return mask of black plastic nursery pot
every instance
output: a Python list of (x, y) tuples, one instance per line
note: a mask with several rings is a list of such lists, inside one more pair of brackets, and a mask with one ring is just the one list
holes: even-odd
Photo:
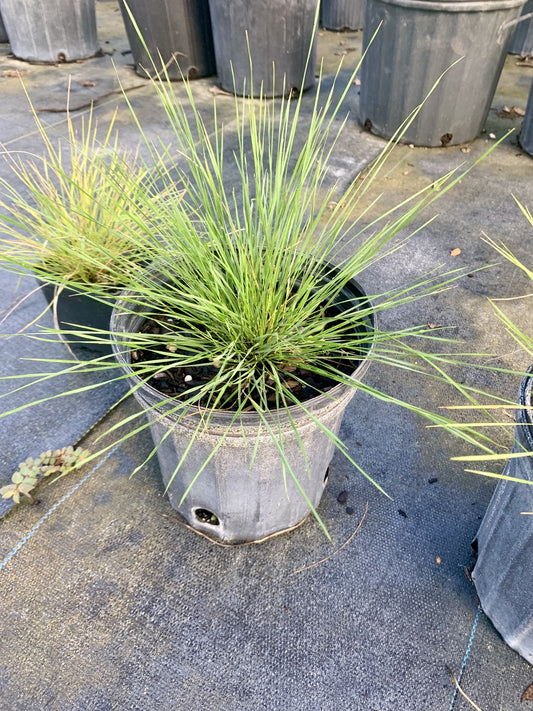
[(78, 292), (48, 283), (44, 283), (38, 280), (43, 294), (53, 310), (55, 327), (67, 330), (80, 330), (79, 337), (74, 333), (65, 337), (64, 339), (73, 355), (80, 360), (87, 360), (95, 357), (112, 353), (111, 343), (91, 343), (81, 332), (85, 330), (96, 329), (103, 331), (109, 331), (114, 299), (111, 298), (107, 301), (96, 300), (87, 294)]
[(519, 137), (520, 146), (533, 157), (533, 82), (532, 82), (527, 103), (526, 110)]
[(8, 0), (2, 0), (1, 5), (2, 15), (13, 54), (20, 59), (42, 63), (70, 62), (94, 56), (98, 52), (96, 25), (95, 0)]
[(321, 24), (325, 29), (338, 31), (362, 29), (364, 25), (365, 5), (365, 0), (322, 0), (320, 12)]
[[(532, 604), (533, 578), (533, 514), (533, 496), (533, 485), (523, 484), (502, 480), (497, 486), (476, 537), (478, 558), (472, 575), (483, 609), (505, 641), (531, 664), (533, 664), (533, 608)], [(520, 385), (516, 415), (515, 442), (513, 452), (531, 452), (532, 456), (509, 459), (503, 474), (533, 482), (533, 409), (532, 397), (533, 365)]]
[(265, 96), (275, 96), (288, 95), (293, 90), (302, 91), (312, 87), (315, 81), (316, 54), (315, 17), (318, 0), (218, 0), (209, 0), (212, 23), (217, 72), (223, 90), (241, 95), (259, 95), (261, 88)]
[[(132, 51), (136, 72), (142, 77), (167, 75), (171, 80), (194, 79), (215, 74), (215, 61), (208, 0), (120, 0), (120, 5), (130, 46)], [(126, 3), (142, 36), (142, 41), (124, 4)]]
[[(243, 412), (236, 420), (233, 412), (222, 410), (210, 415), (209, 423), (197, 434), (177, 474), (169, 484), (179, 462), (206, 413), (205, 408), (191, 407), (179, 416), (175, 411), (177, 400), (170, 402), (162, 393), (147, 385), (139, 385), (140, 381), (131, 368), (131, 356), (120, 348), (120, 334), (138, 330), (144, 319), (143, 313), (131, 313), (131, 305), (124, 311), (125, 302), (119, 297), (111, 319), (112, 342), (116, 360), (128, 374), (136, 398), (147, 413), (162, 475), (172, 507), (178, 511), (192, 528), (210, 537), (229, 543), (262, 540), (270, 536), (296, 527), (307, 518), (311, 510), (292, 478), (284, 469), (277, 446), (257, 413)], [(288, 411), (266, 413), (269, 426), (282, 437), (284, 451), (294, 473), (314, 507), (318, 506), (327, 483), (328, 469), (335, 447), (316, 422), (315, 417), (333, 433), (338, 434), (345, 409), (355, 393), (356, 384), (368, 366), (368, 359), (364, 358), (355, 366), (353, 386), (338, 384), (326, 393), (305, 401), (307, 413), (297, 406), (291, 406)], [(368, 301), (362, 289), (354, 280), (346, 285), (340, 297), (368, 307)], [(374, 324), (362, 324), (361, 329), (370, 332)], [(182, 498), (193, 480), (192, 488), (182, 502)], [(216, 448), (214, 456), (203, 466)]]
[(8, 38), (4, 23), (3, 22), (2, 16), (0, 13), (0, 43), (6, 43), (8, 42)]
[[(402, 142), (431, 147), (461, 144), (474, 139), (483, 128), (503, 66), (514, 27), (510, 24), (518, 15), (525, 0), (367, 0), (364, 29), (364, 45), (369, 51), (362, 64), (359, 120), (366, 129), (385, 138), (391, 138), (413, 110), (423, 102), (439, 77), (446, 72), (412, 123), (404, 130)], [(370, 45), (370, 40), (379, 27), (379, 33)]]
[[(518, 23), (514, 31), (509, 49), (509, 53), (524, 56), (533, 55), (533, 17), (529, 17)], [(523, 8), (521, 16), (530, 15), (533, 13), (533, 0), (528, 0)]]

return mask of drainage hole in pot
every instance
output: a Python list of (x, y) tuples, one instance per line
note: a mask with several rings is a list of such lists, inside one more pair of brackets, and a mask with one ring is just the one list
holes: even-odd
[(220, 525), (218, 517), (213, 513), (207, 509), (199, 508), (194, 511), (194, 514), (197, 520), (201, 522), (216, 526)]
[(329, 476), (329, 467), (328, 467), (325, 474), (323, 482), (323, 485), (326, 486)]
[(63, 53), (58, 53), (57, 58), (57, 62), (60, 63), (66, 63), (66, 55)]
[(195, 79), (197, 78), (199, 73), (197, 68), (193, 66), (192, 66), (188, 68), (187, 75), (188, 79)]

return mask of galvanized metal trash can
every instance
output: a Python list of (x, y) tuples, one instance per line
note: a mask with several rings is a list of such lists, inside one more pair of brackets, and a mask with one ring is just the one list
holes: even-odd
[[(306, 90), (315, 84), (316, 42), (314, 21), (318, 0), (217, 0), (208, 0), (210, 5), (217, 72), (222, 89), (240, 95), (259, 95), (261, 88), (265, 96), (278, 96), (290, 94), (292, 90)], [(311, 47), (310, 61), (306, 61)]]
[(321, 24), (325, 29), (338, 31), (347, 30), (355, 30), (362, 29), (364, 25), (365, 5), (365, 0), (322, 0), (321, 5)]
[(380, 29), (362, 64), (360, 102), (360, 122), (367, 130), (390, 139), (415, 108), (422, 103), (440, 76), (449, 69), (404, 134), (403, 141), (422, 146), (442, 146), (460, 144), (474, 139), (483, 128), (500, 75), (514, 27), (507, 24), (518, 16), (524, 0), (447, 0), (435, 2), (431, 0), (367, 0), (364, 33), (365, 48), (381, 22)]
[[(533, 512), (533, 485), (516, 483), (502, 480), (498, 485), (492, 498), (477, 535), (476, 541), (478, 557), (472, 576), (484, 611), (507, 643), (533, 665), (533, 516), (527, 514)], [(514, 452), (533, 452), (532, 375), (522, 381), (519, 392), (518, 403), (523, 409), (517, 409)], [(533, 455), (509, 460), (504, 473), (510, 476), (533, 482)], [(528, 371), (533, 374), (533, 366)]]
[(94, 56), (98, 51), (96, 23), (95, 0), (6, 0), (2, 0), (1, 6), (3, 19), (13, 54), (19, 59), (42, 63), (70, 62)]
[(215, 73), (215, 62), (208, 0), (126, 0), (129, 9), (141, 33), (142, 41), (125, 6), (124, 0), (120, 0), (120, 6), (137, 74), (144, 77), (167, 74), (171, 80), (192, 79), (208, 76)]

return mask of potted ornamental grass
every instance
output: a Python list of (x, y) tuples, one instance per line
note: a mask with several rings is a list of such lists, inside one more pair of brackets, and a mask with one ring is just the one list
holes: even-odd
[[(145, 235), (137, 215), (140, 192), (153, 194), (149, 173), (130, 152), (120, 149), (114, 115), (104, 133), (100, 131), (91, 110), (77, 128), (67, 113), (67, 144), (57, 144), (49, 135), (30, 102), (37, 128), (42, 139), (43, 155), (29, 155), (25, 152), (3, 152), (10, 171), (8, 178), (0, 178), (2, 190), (0, 221), (0, 260), (5, 267), (22, 275), (33, 272), (53, 312), (57, 328), (66, 324), (108, 329), (114, 295), (122, 288), (125, 282), (118, 269), (139, 270), (149, 257), (149, 245), (142, 241)], [(107, 347), (101, 343), (88, 343), (73, 335), (77, 355)], [(90, 293), (95, 285), (95, 294)]]
[[(157, 457), (170, 501), (191, 528), (216, 540), (231, 543), (262, 540), (297, 526), (311, 513), (329, 537), (318, 510), (333, 452), (338, 449), (357, 470), (362, 471), (339, 435), (343, 413), (356, 388), (383, 400), (410, 408), (436, 424), (446, 424), (446, 419), (366, 384), (362, 376), (370, 361), (435, 377), (454, 359), (442, 352), (449, 344), (426, 325), (406, 323), (394, 332), (379, 329), (379, 314), (448, 288), (462, 272), (421, 274), (417, 280), (382, 291), (374, 283), (369, 294), (357, 283), (370, 265), (402, 248), (423, 225), (417, 217), (470, 170), (450, 173), (374, 219), (369, 216), (380, 200), (368, 201), (369, 190), (401, 135), (401, 130), (362, 176), (344, 191), (330, 180), (327, 166), (346, 126), (343, 104), (359, 68), (345, 75), (341, 67), (326, 89), (320, 80), (309, 110), (301, 95), (272, 101), (262, 94), (255, 98), (223, 97), (233, 105), (232, 120), (219, 121), (215, 99), (212, 116), (197, 107), (189, 80), (176, 92), (169, 79), (153, 81), (153, 89), (172, 132), (172, 139), (150, 140), (130, 103), (130, 108), (151, 157), (145, 168), (161, 191), (157, 200), (147, 190), (138, 191), (134, 225), (125, 220), (115, 229), (133, 248), (146, 249), (143, 268), (130, 269), (130, 253), (119, 249), (111, 261), (96, 253), (94, 263), (105, 263), (111, 281), (124, 287), (115, 303), (110, 329), (98, 332), (103, 341), (111, 335), (114, 355), (65, 365), (65, 372), (109, 370), (106, 380), (125, 380), (143, 410), (108, 428), (113, 443), (125, 441), (149, 426), (154, 444), (145, 461)], [(110, 293), (98, 281), (86, 288), (99, 297)], [(93, 198), (105, 214), (114, 210), (102, 197)], [(464, 429), (455, 433), (472, 442), (474, 434)], [(70, 339), (73, 331), (62, 327), (63, 338)], [(96, 239), (89, 229), (86, 240), (93, 245)], [(97, 330), (89, 330), (86, 338), (97, 339)], [(38, 332), (25, 337), (47, 338)]]
[[(495, 450), (490, 454), (456, 457), (459, 461), (478, 462), (488, 461), (492, 466), (505, 461), (504, 472), (472, 469), (466, 471), (500, 479), (490, 502), (474, 542), (477, 559), (472, 575), (483, 609), (507, 643), (524, 657), (529, 663), (533, 663), (533, 614), (531, 606), (531, 591), (533, 587), (533, 560), (531, 556), (533, 541), (533, 403), (532, 396), (533, 365), (531, 365), (519, 385), (513, 439), (507, 451)], [(492, 301), (496, 315), (533, 364), (533, 335), (513, 320), (507, 311), (508, 304), (501, 304), (497, 299)], [(525, 264), (501, 242), (485, 237), (486, 241), (503, 257), (525, 273), (533, 285), (533, 270)], [(533, 216), (528, 208), (516, 201), (532, 228)], [(496, 414), (490, 424), (509, 428), (508, 420), (500, 421)], [(532, 293), (516, 297), (531, 300)], [(494, 412), (485, 405), (482, 409), (489, 413)]]

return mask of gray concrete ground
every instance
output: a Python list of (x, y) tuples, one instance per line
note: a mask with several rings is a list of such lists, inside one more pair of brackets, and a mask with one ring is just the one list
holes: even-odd
[[(475, 562), (470, 547), (495, 483), (468, 473), (449, 457), (467, 450), (448, 435), (429, 429), (416, 416), (358, 393), (348, 409), (341, 433), (359, 462), (394, 497), (391, 502), (359, 476), (341, 456), (335, 456), (320, 512), (333, 537), (333, 547), (312, 519), (293, 532), (257, 545), (227, 548), (214, 545), (181, 525), (165, 498), (155, 462), (130, 479), (129, 474), (151, 449), (147, 433), (112, 450), (107, 458), (38, 491), (39, 505), (14, 507), (0, 522), (0, 711), (184, 710), (208, 707), (229, 711), (249, 709), (397, 711), (467, 710), (474, 707), (455, 691), (447, 666), (461, 679), (461, 687), (482, 711), (513, 711), (529, 707), (520, 695), (533, 678), (531, 667), (504, 643), (478, 607), (475, 591), (465, 572)], [(515, 133), (439, 203), (437, 218), (417, 235), (407, 249), (366, 272), (361, 283), (370, 295), (438, 265), (466, 267), (471, 272), (454, 289), (382, 319), (381, 325), (433, 323), (451, 327), (468, 351), (488, 353), (483, 361), (523, 369), (528, 362), (497, 321), (486, 297), (513, 297), (531, 289), (521, 273), (500, 261), (480, 239), (482, 232), (506, 242), (527, 264), (531, 233), (512, 196), (533, 207), (533, 159), (518, 148)], [(151, 136), (169, 134), (149, 86), (133, 73), (118, 9), (114, 1), (99, 4), (99, 38), (107, 54), (72, 66), (42, 67), (9, 58), (7, 45), (0, 50), (1, 140), (9, 150), (41, 151), (15, 71), (20, 71), (37, 108), (58, 137), (63, 134), (66, 87), (71, 76), (71, 107), (83, 116), (92, 99), (103, 126), (117, 107), (122, 141), (133, 148), (139, 139), (117, 87), (119, 76)], [(382, 206), (388, 206), (459, 164), (473, 162), (493, 139), (521, 122), (496, 115), (505, 106), (525, 107), (533, 70), (509, 56), (487, 124), (487, 132), (467, 146), (438, 149), (399, 147), (381, 178)], [(7, 480), (17, 462), (46, 448), (74, 443), (104, 414), (117, 393), (107, 389), (104, 396), (86, 393), (2, 420), (0, 479)], [(361, 131), (356, 121), (357, 90), (355, 86), (347, 104), (351, 111), (347, 136), (332, 159), (332, 175), (348, 182), (377, 155), (385, 143)], [(373, 364), (366, 381), (428, 408), (459, 402), (457, 394), (435, 382), (405, 373), (391, 374)], [(2, 333), (15, 333), (45, 308), (38, 292), (11, 313), (12, 304), (34, 287), (1, 272)], [(361, 34), (321, 33), (319, 44), (327, 76), (344, 53), (351, 64), (360, 54)], [(458, 373), (458, 377), (512, 400), (518, 387), (518, 378), (478, 370)], [(2, 340), (2, 375), (33, 371), (37, 366), (19, 360), (32, 352), (27, 340), (19, 337)], [(195, 94), (205, 107), (215, 100), (222, 116), (232, 99), (216, 92), (216, 77), (195, 82)], [(107, 435), (116, 418), (137, 406), (128, 401), (102, 419), (83, 441), (90, 448)], [(528, 327), (531, 315), (524, 300), (508, 303), (514, 317)], [(2, 399), (4, 410), (23, 402), (21, 394)], [(46, 347), (49, 358), (63, 357), (61, 344)], [(348, 504), (338, 504), (337, 495), (347, 490)], [(473, 272), (487, 263), (498, 263), (489, 270)], [(2, 380), (2, 393), (13, 386)]]

